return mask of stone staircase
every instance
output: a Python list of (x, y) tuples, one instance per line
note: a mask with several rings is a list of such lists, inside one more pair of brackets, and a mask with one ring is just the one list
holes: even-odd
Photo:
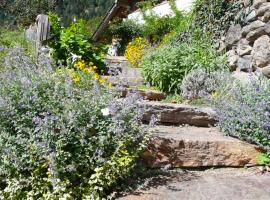
[[(152, 134), (150, 143), (142, 158), (144, 164), (151, 169), (161, 168), (170, 169), (178, 168), (191, 169), (222, 168), (222, 169), (233, 168), (231, 173), (238, 173), (238, 168), (249, 167), (257, 166), (257, 155), (263, 151), (259, 147), (227, 136), (213, 126), (216, 122), (214, 118), (215, 112), (213, 109), (205, 107), (199, 107), (181, 104), (164, 103), (159, 101), (166, 97), (166, 94), (150, 91), (143, 91), (137, 90), (138, 93), (145, 98), (145, 109), (144, 122), (148, 124), (152, 115), (156, 116), (158, 125), (151, 130)], [(180, 181), (175, 181), (175, 177), (183, 175), (177, 173), (170, 178), (174, 181), (166, 183), (166, 178), (162, 178), (153, 184), (164, 183), (157, 186), (151, 186), (146, 189), (135, 191), (135, 195), (131, 194), (119, 199), (127, 200), (131, 199), (138, 200), (145, 199), (154, 200), (158, 199), (163, 200), (178, 199), (206, 199), (204, 200), (221, 199), (254, 199), (255, 195), (245, 196), (242, 192), (239, 198), (236, 196), (237, 190), (233, 190), (233, 197), (223, 198), (222, 194), (218, 194), (212, 191), (216, 196), (207, 196), (209, 188), (219, 184), (223, 181), (230, 180), (229, 175), (223, 178), (223, 174), (220, 173), (221, 180), (219, 176), (211, 177), (206, 176), (201, 179), (194, 190), (202, 188), (202, 197), (198, 194), (190, 198), (188, 193), (182, 193), (166, 187), (174, 187), (184, 183)], [(134, 92), (138, 81), (132, 82), (137, 78), (142, 79), (138, 74), (134, 77), (126, 71), (130, 71), (123, 60), (117, 62), (112, 59), (110, 62), (116, 67), (120, 68), (121, 73), (114, 77), (116, 81), (121, 77), (128, 80), (126, 86), (128, 87), (131, 81), (133, 89), (126, 88), (123, 92), (123, 98), (130, 90)], [(256, 186), (258, 180), (253, 177), (253, 174), (247, 177), (241, 175), (239, 179), (243, 182), (252, 180)], [(265, 191), (260, 191), (262, 196), (257, 196), (259, 200), (270, 199), (270, 189)], [(209, 187), (203, 187), (205, 180), (209, 181)], [(265, 184), (270, 184), (270, 179), (264, 179)], [(192, 190), (192, 187), (187, 187), (182, 189)], [(223, 189), (217, 190), (226, 193)], [(230, 185), (225, 186), (230, 188)]]

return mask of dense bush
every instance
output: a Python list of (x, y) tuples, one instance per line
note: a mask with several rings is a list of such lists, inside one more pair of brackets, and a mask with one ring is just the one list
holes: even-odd
[(270, 86), (270, 82), (267, 80), (254, 80), (251, 77), (251, 82), (247, 85), (235, 84), (229, 84), (225, 89), (221, 90), (221, 95), (217, 97), (213, 103), (215, 105), (217, 112), (218, 123), (219, 127), (229, 135), (235, 137), (245, 140), (249, 142), (254, 143), (263, 147), (270, 151)]
[(231, 24), (236, 23), (240, 20), (241, 22), (241, 16), (239, 12), (241, 9), (241, 2), (239, 1), (217, 0), (196, 0), (192, 11), (193, 17), (194, 15), (192, 26), (196, 28), (200, 28), (206, 32), (210, 33), (213, 38), (216, 39), (220, 39), (222, 35), (223, 36), (225, 35)]
[(207, 39), (203, 38), (198, 38), (194, 36), (193, 40), (189, 42), (182, 43), (176, 46), (165, 45), (147, 54), (143, 59), (141, 63), (142, 71), (143, 75), (148, 82), (152, 85), (157, 87), (161, 90), (171, 92), (175, 91), (179, 92), (179, 84), (181, 84), (183, 79), (185, 75), (193, 69), (198, 68), (203, 68), (212, 71), (218, 68), (224, 68), (225, 66), (223, 57), (220, 57), (216, 52)]
[(0, 75), (0, 199), (100, 199), (110, 194), (121, 178), (127, 174), (134, 163), (145, 142), (145, 127), (140, 127), (140, 122), (144, 109), (136, 103), (140, 100), (133, 95), (122, 101), (117, 100), (112, 93), (92, 80), (87, 74), (78, 72), (81, 82), (74, 83), (68, 72), (56, 73), (52, 71), (51, 66), (37, 65), (20, 51), (16, 50), (12, 52), (5, 69)]
[(138, 67), (140, 62), (142, 58), (145, 53), (146, 50), (150, 45), (146, 39), (140, 37), (133, 40), (128, 44), (125, 52), (125, 56), (128, 62), (134, 67)]
[(117, 19), (111, 23), (106, 31), (103, 33), (102, 38), (104, 38), (105, 39), (107, 43), (111, 43), (113, 37), (117, 37), (121, 39), (121, 47), (119, 50), (120, 54), (123, 55), (126, 47), (130, 41), (138, 37), (141, 37), (142, 35), (143, 30), (141, 25), (132, 20), (126, 20), (122, 21), (122, 20)]
[(229, 75), (221, 71), (209, 72), (205, 69), (201, 68), (198, 68), (193, 70), (185, 76), (180, 86), (180, 88), (182, 92), (183, 97), (185, 97), (189, 99), (199, 98), (207, 96), (212, 93), (213, 93), (219, 88), (222, 83), (226, 79), (226, 75)]
[(103, 58), (106, 51), (105, 46), (94, 44), (89, 38), (89, 34), (86, 28), (86, 22), (83, 20), (78, 20), (77, 22), (73, 22), (70, 26), (65, 28), (60, 25), (59, 19), (56, 14), (50, 13), (51, 33), (51, 37), (48, 42), (49, 47), (52, 48), (52, 56), (58, 63), (62, 63), (64, 65), (68, 65), (73, 64), (74, 60), (79, 59), (86, 61), (90, 61), (94, 63), (100, 70), (104, 69), (104, 65)]

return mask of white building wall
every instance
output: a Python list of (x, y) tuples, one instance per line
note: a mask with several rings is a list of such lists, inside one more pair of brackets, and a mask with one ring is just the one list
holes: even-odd
[[(156, 6), (152, 9), (147, 11), (146, 14), (150, 15), (151, 13), (158, 16), (162, 17), (167, 15), (172, 16), (175, 14), (173, 12), (168, 1), (164, 1), (164, 2)], [(194, 0), (176, 0), (176, 5), (179, 10), (184, 12), (188, 12), (191, 8)], [(128, 15), (128, 19), (136, 21), (138, 23), (139, 23), (143, 24), (144, 22), (142, 13), (138, 10)]]

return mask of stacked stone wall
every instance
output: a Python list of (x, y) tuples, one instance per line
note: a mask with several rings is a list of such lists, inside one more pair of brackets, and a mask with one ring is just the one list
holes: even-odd
[(225, 45), (227, 50), (230, 68), (234, 71), (253, 72), (259, 73), (269, 78), (270, 78), (270, 0), (253, 0), (251, 3), (247, 1), (243, 1), (244, 8), (243, 8), (242, 12), (246, 13), (244, 25), (237, 24), (230, 27), (224, 40)]

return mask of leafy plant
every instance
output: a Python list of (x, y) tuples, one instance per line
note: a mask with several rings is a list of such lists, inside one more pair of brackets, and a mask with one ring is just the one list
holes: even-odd
[(268, 80), (261, 79), (257, 80), (251, 78), (251, 83), (245, 85), (238, 83), (235, 81), (227, 83), (227, 87), (218, 92), (221, 94), (213, 99), (212, 104), (216, 108), (217, 112), (218, 126), (226, 133), (231, 136), (236, 137), (261, 146), (270, 152), (270, 89), (269, 91), (270, 83)]
[(237, 1), (217, 0), (196, 0), (194, 3), (193, 10), (192, 10), (194, 18), (192, 25), (193, 27), (200, 28), (205, 32), (209, 32), (214, 39), (219, 39), (226, 34), (227, 31), (232, 23), (237, 23), (238, 18), (240, 17), (239, 14), (239, 10), (240, 12), (242, 8), (241, 6), (241, 2)]
[(10, 52), (4, 72), (0, 74), (0, 199), (103, 199), (110, 195), (114, 190), (121, 178), (128, 174), (146, 143), (147, 139), (146, 134), (147, 128), (140, 125), (143, 112), (142, 104), (137, 103), (140, 99), (135, 95), (129, 95), (126, 99), (119, 101), (115, 92), (99, 84), (86, 74), (79, 71), (77, 73), (81, 81), (75, 83), (69, 73), (63, 69), (61, 73), (55, 73), (51, 66), (36, 64), (31, 58), (27, 57), (21, 49), (15, 49)]
[(270, 155), (269, 154), (261, 153), (263, 154), (259, 154), (257, 157), (258, 164), (263, 165), (270, 165)]
[(219, 88), (223, 81), (225, 81), (226, 76), (223, 71), (208, 72), (206, 69), (200, 68), (193, 70), (185, 76), (180, 86), (182, 93), (183, 96), (189, 99), (194, 99), (203, 97), (207, 96), (212, 93), (213, 93)]
[(69, 27), (65, 28), (61, 27), (58, 17), (55, 14), (51, 13), (49, 15), (52, 28), (51, 29), (52, 35), (51, 33), (51, 38), (48, 43), (49, 47), (53, 49), (52, 53), (54, 58), (57, 62), (65, 65), (69, 65), (73, 64), (75, 60), (81, 59), (81, 60), (93, 62), (98, 67), (100, 71), (103, 70), (105, 66), (103, 60), (104, 54), (105, 56), (106, 47), (101, 45), (94, 44), (88, 37), (89, 36), (86, 30), (85, 21), (83, 20), (78, 20), (78, 22), (73, 22)]
[(121, 46), (119, 50), (119, 52), (122, 56), (124, 54), (126, 47), (127, 46), (129, 42), (138, 37), (140, 37), (142, 36), (143, 28), (141, 25), (132, 20), (125, 20), (123, 21), (119, 19), (116, 19), (112, 22), (111, 22), (108, 28), (104, 33), (102, 36), (103, 39), (107, 41), (105, 42), (111, 43), (113, 37), (117, 37), (121, 39)]
[(125, 56), (128, 62), (134, 67), (138, 67), (140, 62), (142, 58), (145, 53), (146, 50), (150, 45), (146, 39), (140, 37), (133, 40), (128, 44), (125, 52)]
[(142, 68), (142, 73), (146, 80), (152, 85), (163, 91), (172, 92), (179, 92), (179, 85), (187, 73), (196, 68), (204, 68), (210, 71), (212, 71), (219, 68), (223, 68), (224, 66), (223, 58), (219, 56), (209, 42), (207, 38), (198, 38), (194, 36), (192, 41), (179, 44), (178, 46), (165, 45), (147, 54), (143, 59), (140, 65)]

